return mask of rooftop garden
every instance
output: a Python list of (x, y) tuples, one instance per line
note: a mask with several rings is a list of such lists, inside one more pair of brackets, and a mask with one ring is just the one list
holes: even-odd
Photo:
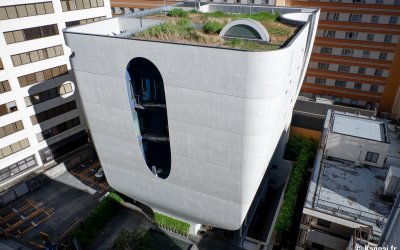
[[(277, 49), (281, 46), (295, 33), (297, 28), (283, 23), (279, 21), (279, 14), (263, 12), (252, 14), (239, 14), (227, 13), (219, 11), (210, 13), (201, 13), (193, 10), (188, 12), (178, 8), (170, 11), (166, 16), (162, 13), (146, 16), (147, 19), (155, 19), (166, 20), (162, 23), (151, 27), (143, 31), (134, 34), (133, 38), (139, 39), (168, 41), (172, 42), (222, 47), (255, 51), (261, 51)], [(271, 43), (260, 42), (260, 41), (237, 38), (224, 38), (219, 36), (220, 31), (230, 22), (239, 19), (252, 19), (261, 23), (267, 30), (271, 38)]]

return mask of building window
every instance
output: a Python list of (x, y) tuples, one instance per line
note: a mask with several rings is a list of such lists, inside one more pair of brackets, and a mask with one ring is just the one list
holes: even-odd
[(40, 2), (42, 3), (37, 3), (18, 5), (8, 6), (4, 6), (0, 7), (0, 20), (10, 19), (31, 16), (39, 15), (48, 14), (54, 13), (52, 2)]
[(347, 39), (357, 39), (357, 32), (346, 32), (345, 37)]
[(382, 76), (383, 72), (383, 70), (381, 69), (375, 69), (374, 75), (377, 76)]
[(323, 37), (334, 38), (335, 36), (335, 31), (328, 30), (324, 30), (324, 32)]
[(339, 16), (339, 13), (335, 13), (329, 12), (327, 14), (327, 20), (333, 20), (337, 21)]
[(40, 133), (36, 134), (38, 142), (40, 142), (47, 139), (55, 136), (72, 128), (80, 125), (80, 122), (79, 117), (77, 117), (57, 125), (51, 128), (44, 130)]
[(0, 127), (0, 138), (2, 138), (6, 136), (10, 135), (19, 131), (23, 130), (24, 128), (23, 124), (21, 120), (14, 122), (9, 124), (2, 127)]
[(71, 93), (73, 90), (73, 88), (70, 82), (69, 82), (58, 87), (50, 89), (34, 94), (31, 95), (24, 98), (26, 106), (28, 107), (48, 100), (53, 99), (65, 94)]
[(362, 84), (357, 82), (355, 82), (354, 87), (354, 89), (361, 90), (362, 86)]
[(104, 0), (61, 0), (62, 9), (65, 13), (65, 11), (69, 11), (85, 9), (90, 8), (103, 7), (104, 5)]
[(378, 157), (379, 159), (379, 155), (378, 153), (370, 152), (368, 151), (366, 155), (365, 160), (370, 162), (377, 163)]
[(328, 70), (329, 66), (329, 64), (327, 63), (318, 63), (318, 69), (323, 69)]
[(0, 81), (0, 94), (3, 93), (10, 91), (11, 91), (11, 88), (9, 83), (8, 80), (4, 80), (6, 81)]
[(32, 51), (14, 55), (11, 56), (11, 57), (14, 67), (34, 62), (43, 60), (54, 57), (63, 55), (64, 54), (62, 45), (58, 45), (56, 46), (50, 47), (42, 49)]
[(9, 44), (26, 41), (41, 38), (57, 35), (59, 34), (58, 28), (57, 24), (51, 24), (53, 25), (49, 25), (19, 30), (7, 32), (4, 32), (4, 36), (7, 44)]
[(0, 59), (0, 70), (3, 70), (4, 68), (4, 66), (3, 66), (1, 58)]
[[(70, 27), (84, 24), (95, 22), (106, 19), (106, 17), (104, 16), (100, 16), (102, 17), (98, 17), (92, 18), (79, 20), (67, 22), (65, 23), (66, 25), (66, 27)], [(131, 12), (133, 12), (133, 9), (131, 9)]]
[(385, 35), (384, 40), (385, 43), (391, 43), (392, 39), (392, 35)]
[(350, 70), (350, 66), (346, 65), (339, 65), (338, 70), (340, 72), (349, 72)]
[(2, 159), (8, 156), (24, 149), (30, 146), (29, 141), (26, 137), (25, 139), (16, 142), (12, 144), (7, 146), (0, 149), (0, 159)]
[(372, 84), (370, 87), (370, 92), (377, 92), (378, 90), (378, 85), (376, 85)]
[(317, 223), (317, 225), (327, 228), (330, 228), (331, 222), (328, 221), (323, 219), (318, 218)]
[(386, 60), (387, 58), (387, 53), (381, 52), (379, 55), (379, 59), (382, 60)]
[(25, 87), (42, 81), (58, 77), (59, 76), (64, 75), (68, 73), (67, 65), (62, 65), (56, 67), (30, 74), (18, 77), (18, 82), (19, 80), (20, 87)]
[(332, 52), (332, 48), (326, 47), (321, 47), (320, 53), (323, 54), (331, 54)]
[(14, 112), (18, 111), (18, 109), (15, 101), (12, 101), (4, 104), (0, 104), (0, 116), (1, 116)]
[(354, 53), (353, 49), (342, 49), (342, 56), (353, 56), (353, 51)]
[(396, 24), (398, 19), (398, 17), (396, 16), (391, 16), (389, 20), (389, 24)]
[(353, 0), (353, 3), (364, 3), (367, 1), (365, 0)]
[(31, 116), (30, 118), (33, 126), (37, 124), (53, 118), (55, 117), (63, 114), (76, 109), (76, 105), (75, 101), (70, 101), (70, 102), (60, 105), (42, 112), (36, 114)]
[(358, 105), (358, 100), (356, 99), (351, 99), (350, 102), (351, 105), (356, 106)]
[(22, 172), (24, 172), (31, 168), (36, 167), (37, 163), (34, 155), (33, 155), (29, 157), (28, 157), (0, 170), (0, 181), (4, 181)]
[(379, 16), (373, 15), (371, 18), (371, 23), (378, 23), (379, 21)]
[(361, 14), (350, 14), (349, 19), (350, 22), (360, 22), (361, 20)]
[(383, 4), (383, 0), (376, 0), (375, 3), (378, 4)]
[(335, 82), (335, 86), (338, 87), (346, 87), (346, 81), (336, 80)]
[(374, 34), (367, 34), (367, 40), (372, 41), (374, 40)]
[(326, 83), (326, 79), (324, 78), (315, 78), (315, 83), (323, 85), (327, 84)]
[(362, 58), (369, 58), (370, 52), (368, 51), (363, 51)]
[(363, 67), (359, 67), (358, 69), (358, 73), (361, 74), (365, 74), (366, 70), (367, 69)]

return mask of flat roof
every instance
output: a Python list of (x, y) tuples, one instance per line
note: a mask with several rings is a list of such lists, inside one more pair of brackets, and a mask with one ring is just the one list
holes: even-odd
[[(355, 166), (353, 162), (335, 159), (330, 159), (322, 156), (322, 150), (319, 151), (315, 164), (307, 195), (306, 202), (304, 207), (313, 210), (360, 224), (371, 226), (375, 233), (381, 234), (386, 223), (393, 205), (393, 199), (383, 194), (386, 176), (389, 170), (390, 166), (400, 166), (400, 142), (396, 140), (397, 136), (395, 128), (393, 124), (388, 124), (388, 135), (390, 139), (390, 143), (386, 162), (383, 168), (365, 166), (360, 168)], [(356, 118), (353, 121), (357, 123)]]
[(375, 120), (352, 115), (349, 115), (335, 112), (334, 114), (333, 127), (332, 132), (347, 135), (375, 141), (387, 142), (385, 128), (385, 123), (380, 121)]

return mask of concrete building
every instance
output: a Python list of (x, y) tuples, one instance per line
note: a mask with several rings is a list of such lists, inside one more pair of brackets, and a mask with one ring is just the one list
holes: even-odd
[(99, 0), (45, 1), (33, 0), (9, 0), (0, 2), (0, 135), (0, 185), (2, 189), (16, 177), (20, 177), (53, 162), (57, 158), (88, 142), (88, 137), (85, 119), (81, 111), (74, 78), (69, 61), (70, 49), (65, 44), (62, 29), (79, 24), (96, 21), (111, 16), (109, 1)]
[[(311, 51), (318, 18), (319, 10), (291, 8), (253, 7), (252, 14), (265, 11), (281, 13), (282, 20), (296, 26), (295, 33), (280, 46), (275, 46), (273, 50), (251, 51), (201, 43), (193, 44), (183, 39), (178, 42), (168, 40), (136, 38), (140, 33), (165, 22), (163, 10), (157, 9), (141, 12), (68, 29), (64, 32), (68, 45), (73, 51), (72, 65), (76, 76), (83, 105), (95, 146), (110, 185), (116, 190), (150, 206), (155, 210), (197, 225), (204, 224), (235, 231), (241, 226), (281, 136), (289, 127), (293, 107), (301, 86)], [(232, 13), (249, 13), (250, 9), (246, 6), (209, 4), (200, 7), (200, 12), (228, 11)], [(257, 38), (263, 30), (259, 22), (231, 28), (243, 32), (260, 46), (269, 44)], [(228, 38), (216, 38), (223, 42)], [(236, 33), (227, 31), (226, 36)]]
[(379, 111), (392, 113), (396, 119), (400, 114), (398, 99), (396, 104), (396, 95), (400, 88), (400, 70), (400, 48), (399, 44), (400, 28), (400, 2), (396, 0), (357, 0), (323, 1), (288, 0), (281, 4), (288, 6), (321, 8), (320, 23), (313, 52), (305, 81), (303, 85), (301, 94), (310, 97), (323, 97), (333, 99), (335, 103), (370, 109), (377, 107)]
[(150, 0), (152, 1), (146, 0), (112, 0), (111, 3), (111, 8), (113, 16), (128, 14), (140, 11), (147, 9), (150, 9), (159, 8), (165, 5), (175, 4), (177, 2), (175, 1), (164, 1)]
[[(382, 126), (384, 122), (335, 111), (329, 111), (324, 126), (324, 130), (305, 201), (297, 245), (297, 249), (368, 249), (367, 246), (377, 246), (387, 224), (392, 209), (399, 210), (393, 206), (394, 198), (385, 191), (388, 185), (384, 182), (392, 172), (398, 172), (388, 169), (400, 167), (400, 145), (397, 139), (397, 132), (392, 124)], [(370, 140), (374, 146), (384, 134), (389, 147), (381, 152), (378, 147), (367, 148), (368, 143), (364, 142), (354, 141), (355, 139)], [(329, 152), (332, 145), (344, 149), (332, 157)], [(352, 139), (337, 135), (338, 131), (345, 132), (346, 136), (352, 136)], [(382, 164), (375, 165), (374, 161), (379, 162), (381, 158), (385, 159)], [(344, 150), (350, 154), (343, 154)]]

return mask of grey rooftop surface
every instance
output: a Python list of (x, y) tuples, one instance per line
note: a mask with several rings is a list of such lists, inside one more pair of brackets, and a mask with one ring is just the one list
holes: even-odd
[(322, 157), (322, 150), (319, 151), (309, 187), (305, 205), (304, 207), (337, 217), (350, 221), (372, 227), (375, 234), (380, 235), (386, 223), (393, 204), (393, 199), (383, 195), (384, 183), (390, 166), (400, 167), (400, 136), (395, 133), (394, 125), (388, 125), (390, 144), (386, 162), (383, 168), (365, 166), (363, 167), (356, 167), (353, 162)]
[(384, 132), (385, 126), (383, 122), (375, 120), (367, 119), (345, 114), (341, 114), (335, 113), (334, 118), (333, 132), (356, 137), (377, 141), (386, 142), (386, 137)]

